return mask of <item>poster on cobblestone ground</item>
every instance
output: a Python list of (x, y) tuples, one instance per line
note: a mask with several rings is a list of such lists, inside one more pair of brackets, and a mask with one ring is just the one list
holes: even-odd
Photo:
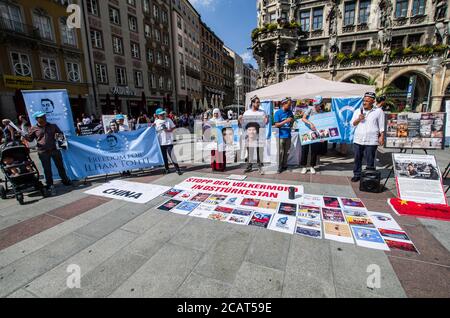
[(165, 193), (169, 188), (169, 187), (152, 184), (145, 184), (133, 182), (129, 182), (120, 180), (115, 180), (85, 192), (87, 194), (115, 199), (135, 203), (144, 204)]

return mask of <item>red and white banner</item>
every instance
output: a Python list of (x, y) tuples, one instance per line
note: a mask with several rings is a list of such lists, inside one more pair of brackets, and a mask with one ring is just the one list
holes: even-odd
[(269, 200), (289, 200), (289, 188), (292, 187), (295, 189), (296, 199), (300, 199), (304, 192), (304, 187), (300, 185), (273, 184), (248, 181), (236, 181), (219, 179), (196, 177), (186, 179), (183, 183), (177, 184), (177, 188), (189, 191), (210, 193), (228, 195), (251, 197)]

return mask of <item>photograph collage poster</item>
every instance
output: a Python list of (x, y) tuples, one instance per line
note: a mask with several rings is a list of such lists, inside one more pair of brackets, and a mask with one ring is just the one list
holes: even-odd
[(400, 199), (419, 203), (440, 204), (447, 204), (447, 200), (444, 191), (442, 176), (438, 165), (434, 156), (428, 155), (400, 154), (393, 154), (393, 159), (398, 195)]
[(317, 114), (310, 118), (316, 128), (317, 129), (313, 130), (306, 124), (301, 120), (296, 121), (298, 127), (302, 145), (307, 145), (320, 142), (327, 141), (336, 141), (341, 140), (341, 136), (340, 129), (336, 115), (334, 112), (329, 112), (325, 113)]
[(401, 113), (399, 114), (388, 114), (386, 122), (386, 140), (385, 144), (386, 148), (415, 149), (444, 149), (445, 143), (445, 137), (446, 113)]

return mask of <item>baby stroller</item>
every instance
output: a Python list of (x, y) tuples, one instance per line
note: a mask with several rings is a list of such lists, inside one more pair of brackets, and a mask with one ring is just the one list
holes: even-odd
[(4, 186), (0, 184), (0, 197), (6, 200), (11, 189), (17, 201), (22, 205), (24, 204), (24, 192), (31, 192), (31, 189), (41, 192), (42, 196), (46, 197), (47, 191), (40, 180), (40, 176), (37, 168), (35, 164), (32, 160), (29, 154), (29, 150), (24, 145), (17, 141), (6, 143), (0, 147), (0, 167), (5, 177)]

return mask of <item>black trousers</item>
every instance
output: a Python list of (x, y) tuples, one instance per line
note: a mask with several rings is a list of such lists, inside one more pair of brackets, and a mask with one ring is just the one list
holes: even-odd
[(301, 166), (306, 167), (309, 165), (307, 163), (308, 159), (309, 151), (311, 151), (311, 159), (310, 166), (314, 168), (317, 164), (317, 158), (321, 151), (323, 146), (321, 143), (313, 143), (315, 144), (306, 145), (302, 146), (301, 161)]
[(52, 159), (58, 171), (58, 173), (64, 184), (70, 181), (67, 175), (64, 167), (63, 160), (60, 150), (55, 149), (47, 152), (39, 153), (38, 155), (43, 167), (47, 187), (52, 186), (54, 182), (53, 178), (51, 163)]
[(364, 157), (365, 158), (367, 163), (367, 169), (375, 169), (375, 161), (376, 153), (378, 146), (373, 145), (373, 146), (354, 144), (354, 161), (355, 159), (354, 166), (354, 176), (357, 177), (361, 177), (363, 161)]
[(172, 145), (164, 145), (166, 146), (161, 146), (161, 149), (165, 167), (166, 170), (169, 170), (169, 163), (168, 159), (170, 158), (174, 166), (177, 171), (180, 170), (177, 160), (173, 151), (174, 146)]

